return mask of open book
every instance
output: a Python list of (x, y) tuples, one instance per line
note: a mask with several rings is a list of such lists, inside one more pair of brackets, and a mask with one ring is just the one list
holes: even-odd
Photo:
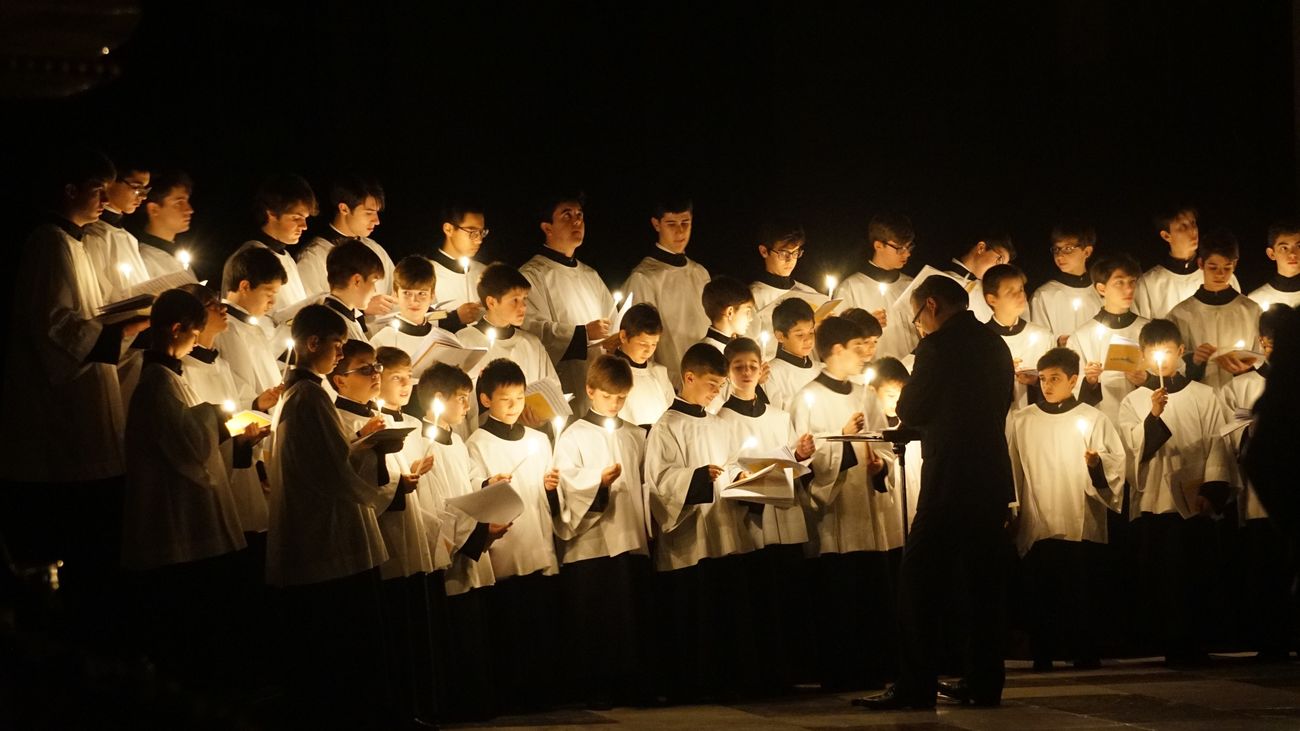
[(557, 380), (550, 378), (543, 378), (527, 385), (525, 392), (525, 405), (532, 410), (534, 416), (548, 422), (559, 416), (567, 419), (573, 413), (569, 403), (570, 397), (563, 393), (562, 388)]
[(724, 499), (740, 500), (748, 502), (786, 506), (794, 504), (793, 475), (789, 468), (781, 468), (774, 462), (742, 479), (735, 481), (722, 488), (721, 495)]
[(774, 464), (777, 469), (791, 469), (795, 478), (801, 477), (811, 471), (806, 465), (799, 463), (790, 448), (785, 445), (777, 449), (757, 449), (743, 452), (737, 461), (744, 470), (753, 473)]
[(588, 340), (588, 347), (592, 347), (604, 343), (608, 343), (612, 341), (617, 341), (622, 319), (633, 303), (634, 295), (630, 291), (620, 305), (616, 307), (610, 318), (610, 325), (609, 334), (606, 338), (599, 340)]
[(127, 297), (104, 305), (99, 308), (97, 318), (106, 323), (111, 323), (149, 314), (152, 305), (158, 296), (164, 292), (196, 281), (193, 273), (187, 270), (181, 270), (139, 283), (130, 288)]
[(352, 442), (350, 448), (354, 451), (368, 449), (383, 445), (393, 447), (395, 442), (397, 448), (391, 451), (397, 451), (409, 433), (415, 430), (415, 427), (387, 427)]
[(270, 415), (259, 411), (245, 410), (234, 415), (226, 421), (226, 426), (232, 436), (242, 434), (246, 427), (250, 424), (255, 424), (260, 428), (270, 427), (272, 423)]
[(478, 522), (503, 525), (511, 522), (524, 512), (524, 504), (518, 493), (508, 481), (500, 481), (465, 495), (448, 499), (445, 503), (462, 511)]
[(1118, 336), (1112, 336), (1105, 357), (1103, 371), (1115, 371), (1132, 372), (1144, 370), (1146, 366), (1139, 344), (1129, 339)]
[(412, 375), (418, 379), (422, 374), (436, 363), (444, 363), (458, 367), (467, 373), (471, 373), (487, 354), (488, 349), (481, 347), (468, 347), (463, 344), (451, 333), (435, 326), (430, 333), (430, 340), (424, 351), (415, 358), (412, 367)]

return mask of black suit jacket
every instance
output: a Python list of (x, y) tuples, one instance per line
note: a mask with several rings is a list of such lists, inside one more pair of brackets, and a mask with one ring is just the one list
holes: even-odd
[(944, 508), (998, 510), (1014, 500), (1014, 489), (1005, 431), (1005, 420), (1013, 398), (1014, 378), (1012, 357), (1003, 339), (967, 311), (953, 316), (935, 332), (923, 339), (916, 349), (914, 371), (897, 404), (897, 412), (903, 424), (923, 430), (922, 450), (923, 462), (918, 510)]

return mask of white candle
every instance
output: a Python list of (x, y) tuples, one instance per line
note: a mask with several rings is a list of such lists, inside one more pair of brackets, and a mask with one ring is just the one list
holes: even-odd
[(487, 332), (487, 337), (489, 341), (489, 351), (494, 345), (497, 337), (496, 332), (494, 328), (489, 328)]
[(469, 275), (470, 263), (470, 258), (462, 256), (458, 259), (461, 266), (465, 277), (466, 289), (466, 303), (474, 302), (475, 298), (472, 288), (472, 283)]
[(289, 369), (292, 369), (295, 356), (295, 341), (291, 338), (287, 338), (285, 341), (285, 346), (288, 350), (286, 375)]
[(873, 382), (876, 376), (876, 371), (873, 367), (868, 367), (865, 371), (865, 382), (869, 385)]
[(804, 394), (804, 400), (807, 407), (811, 408), (814, 404), (816, 399), (815, 394), (811, 391), (806, 391)]
[(834, 291), (837, 284), (837, 278), (832, 275), (827, 275), (825, 279), (828, 297), (833, 297)]
[(177, 251), (176, 256), (177, 260), (181, 263), (183, 269), (188, 270), (192, 259), (188, 250), (182, 249)]
[(1157, 365), (1159, 382), (1159, 388), (1164, 389), (1163, 372), (1163, 364), (1167, 355), (1164, 350), (1158, 350), (1153, 353), (1153, 357)]
[(1082, 302), (1081, 298), (1074, 298), (1072, 301), (1072, 307), (1073, 311), (1078, 312), (1082, 306)]
[(228, 399), (223, 401), (221, 408), (224, 412), (228, 414), (234, 414), (236, 407), (235, 401)]
[(1089, 428), (1088, 421), (1085, 419), (1081, 418), (1076, 421), (1076, 427), (1084, 441), (1085, 450), (1088, 446), (1088, 434)]
[(769, 332), (764, 330), (759, 333), (759, 342), (764, 353), (770, 340), (771, 336)]
[(564, 417), (557, 415), (551, 421), (554, 435), (558, 438), (562, 431), (565, 425), (565, 421)]

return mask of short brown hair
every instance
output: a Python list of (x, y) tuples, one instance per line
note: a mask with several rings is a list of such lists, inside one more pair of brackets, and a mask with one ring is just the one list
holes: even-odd
[(410, 290), (421, 289), (433, 289), (436, 284), (436, 272), (432, 263), (428, 258), (417, 255), (409, 255), (400, 260), (394, 268), (393, 277), (394, 289)]
[(623, 394), (629, 392), (633, 385), (633, 376), (630, 365), (625, 359), (607, 355), (601, 355), (592, 361), (587, 371), (585, 385), (590, 388), (602, 390), (612, 394)]
[(412, 364), (411, 356), (405, 351), (399, 348), (388, 346), (382, 346), (376, 350), (376, 361), (384, 367), (385, 371), (390, 369), (411, 368)]

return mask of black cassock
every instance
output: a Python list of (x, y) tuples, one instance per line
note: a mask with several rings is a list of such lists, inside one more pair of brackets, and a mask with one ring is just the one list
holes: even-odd
[(1015, 499), (1004, 421), (1012, 398), (1014, 382), (1012, 358), (1005, 343), (967, 311), (953, 316), (917, 346), (914, 372), (896, 407), (903, 424), (923, 430), (921, 487), (916, 515), (904, 551), (899, 577), (900, 676), (895, 693), (911, 701), (932, 702), (937, 684), (937, 653), (944, 608), (951, 603), (964, 610), (969, 643), (967, 677), (973, 699), (986, 702), (999, 700), (1004, 680), (1004, 567), (1009, 549), (1004, 524), (1008, 504)]

